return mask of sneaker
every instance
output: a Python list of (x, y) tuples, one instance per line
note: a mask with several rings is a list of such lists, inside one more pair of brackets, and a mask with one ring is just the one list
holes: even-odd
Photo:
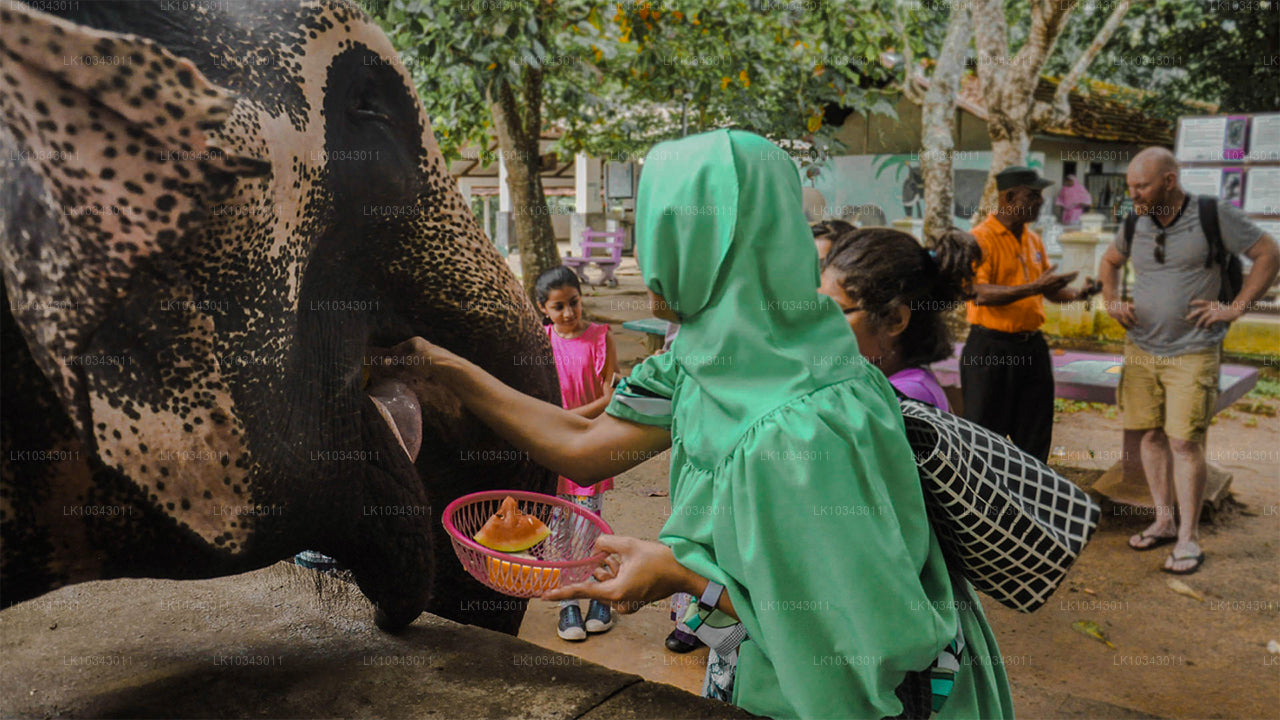
[(665, 641), (665, 645), (669, 651), (681, 654), (687, 653), (703, 645), (702, 641), (694, 635), (689, 634), (676, 627), (667, 637)]
[(589, 606), (586, 622), (586, 631), (589, 633), (602, 633), (607, 631), (612, 627), (613, 619), (611, 608), (605, 604), (592, 600)]
[(586, 630), (584, 626), (580, 608), (576, 605), (569, 605), (561, 608), (559, 618), (557, 633), (561, 639), (569, 641), (581, 641), (586, 639)]
[(312, 550), (305, 550), (295, 555), (294, 559), (294, 563), (299, 566), (324, 572), (332, 572), (340, 569), (339, 563), (333, 558)]

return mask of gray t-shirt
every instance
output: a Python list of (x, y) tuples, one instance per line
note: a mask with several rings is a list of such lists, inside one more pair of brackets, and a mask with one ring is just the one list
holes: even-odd
[[(1189, 196), (1187, 204), (1180, 217), (1165, 230), (1165, 263), (1157, 263), (1155, 258), (1156, 236), (1160, 229), (1149, 216), (1140, 216), (1136, 223), (1130, 258), (1134, 271), (1133, 303), (1137, 324), (1128, 331), (1128, 336), (1142, 351), (1161, 356), (1174, 356), (1211, 348), (1222, 341), (1228, 330), (1228, 323), (1216, 323), (1208, 329), (1199, 329), (1185, 319), (1193, 299), (1216, 300), (1220, 289), (1221, 267), (1216, 264), (1204, 267), (1211, 250), (1200, 221), (1197, 197)], [(1218, 202), (1220, 235), (1228, 252), (1238, 254), (1250, 247), (1262, 236), (1263, 231), (1234, 206), (1226, 202)], [(1123, 223), (1112, 242), (1118, 251), (1124, 246)]]

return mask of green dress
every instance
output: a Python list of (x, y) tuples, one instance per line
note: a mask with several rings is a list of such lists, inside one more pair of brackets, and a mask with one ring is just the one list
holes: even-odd
[(967, 646), (941, 717), (1011, 718), (1012, 705), (996, 642), (969, 587), (952, 581), (926, 515), (921, 486), (894, 393), (884, 375), (860, 357), (854, 337), (835, 305), (818, 295), (817, 255), (802, 210), (800, 179), (789, 156), (762, 137), (738, 131), (716, 131), (657, 146), (646, 161), (639, 188), (636, 253), (646, 284), (681, 316), (681, 330), (670, 351), (643, 361), (615, 395), (606, 412), (623, 419), (671, 429), (671, 516), (659, 536), (683, 566), (725, 586), (748, 637), (739, 647), (732, 701), (750, 712), (777, 718), (876, 718), (898, 715), (903, 708), (893, 692), (908, 671), (924, 670), (962, 630)]

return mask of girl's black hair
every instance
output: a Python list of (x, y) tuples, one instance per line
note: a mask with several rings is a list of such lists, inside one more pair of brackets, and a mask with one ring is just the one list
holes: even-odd
[(885, 321), (902, 305), (911, 309), (909, 324), (897, 339), (904, 364), (908, 367), (918, 367), (951, 357), (954, 351), (952, 338), (944, 318), (945, 313), (955, 310), (961, 301), (971, 298), (974, 267), (981, 259), (981, 249), (971, 235), (954, 228), (923, 247), (913, 236), (890, 228), (876, 227), (850, 231), (836, 236), (823, 264), (823, 270), (830, 268), (840, 274), (839, 285), (877, 322)]
[[(546, 302), (551, 291), (569, 286), (581, 292), (580, 282), (576, 273), (567, 266), (562, 265), (550, 269), (542, 273), (535, 282), (535, 294), (539, 311)], [(550, 324), (550, 319), (543, 315), (544, 324)]]

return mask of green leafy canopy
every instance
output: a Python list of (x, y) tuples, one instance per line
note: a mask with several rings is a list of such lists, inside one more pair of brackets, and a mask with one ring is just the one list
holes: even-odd
[[(715, 127), (734, 126), (754, 131), (777, 141), (805, 140), (822, 154), (835, 148), (834, 129), (823, 122), (825, 108), (835, 105), (859, 112), (893, 113), (895, 72), (880, 62), (883, 53), (901, 50), (902, 36), (894, 28), (896, 8), (890, 0), (705, 0), (698, 2), (602, 2), (598, 0), (391, 0), (379, 17), (413, 76), (446, 157), (456, 157), (463, 146), (488, 149), (493, 143), (489, 97), (499, 81), (521, 89), (534, 73), (541, 79), (542, 118), (561, 133), (560, 149), (617, 158), (638, 156), (658, 141)], [(919, 9), (905, 12), (905, 23), (919, 30)], [(912, 39), (916, 57), (928, 52), (924, 40)], [(918, 30), (907, 37), (925, 38), (928, 34)]]

